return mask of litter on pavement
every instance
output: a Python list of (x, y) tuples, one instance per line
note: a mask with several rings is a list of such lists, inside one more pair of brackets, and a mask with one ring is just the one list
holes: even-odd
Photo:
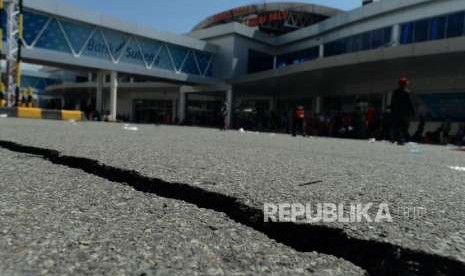
[(407, 143), (408, 148), (410, 152), (410, 153), (414, 154), (418, 154), (422, 152), (422, 149), (419, 144), (411, 142), (409, 143)]
[(465, 172), (465, 167), (453, 166), (449, 166), (450, 169), (458, 171), (462, 171)]
[(125, 124), (122, 128), (123, 130), (132, 131), (137, 131), (139, 130), (138, 127), (134, 126), (130, 126), (129, 124)]

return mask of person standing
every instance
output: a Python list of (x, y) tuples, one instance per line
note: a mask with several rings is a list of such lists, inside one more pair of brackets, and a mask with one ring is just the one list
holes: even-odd
[(6, 107), (6, 99), (5, 101), (3, 92), (0, 92), (0, 108), (2, 107)]
[(403, 145), (409, 138), (408, 130), (409, 130), (410, 121), (415, 113), (414, 108), (411, 97), (411, 91), (408, 89), (409, 81), (406, 77), (401, 77), (399, 80), (399, 87), (393, 92), (391, 102), (391, 112), (392, 132), (392, 136), (393, 142), (397, 142), (399, 145)]
[(26, 106), (26, 107), (31, 108), (33, 107), (33, 97), (32, 93), (33, 95), (32, 89), (28, 89), (27, 91)]
[(376, 109), (370, 104), (365, 114), (365, 121), (367, 132), (368, 138), (373, 138), (376, 128), (377, 128), (376, 121), (377, 114), (376, 113)]
[(230, 108), (227, 102), (224, 102), (222, 106), (220, 111), (222, 120), (222, 126), (221, 130), (225, 131), (227, 130), (229, 126), (228, 125), (228, 118), (229, 108)]
[(304, 137), (306, 136), (305, 116), (305, 110), (303, 106), (298, 106), (295, 110), (293, 118), (292, 131), (292, 136), (294, 136), (294, 138), (297, 134), (297, 129), (299, 129)]

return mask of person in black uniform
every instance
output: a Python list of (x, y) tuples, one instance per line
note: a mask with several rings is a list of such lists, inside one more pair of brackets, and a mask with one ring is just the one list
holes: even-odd
[(402, 77), (399, 81), (399, 87), (393, 92), (391, 102), (391, 117), (392, 141), (402, 145), (409, 140), (410, 136), (408, 132), (409, 128), (410, 122), (415, 113), (414, 108), (410, 94), (411, 94), (410, 90), (408, 89), (409, 81), (406, 77)]

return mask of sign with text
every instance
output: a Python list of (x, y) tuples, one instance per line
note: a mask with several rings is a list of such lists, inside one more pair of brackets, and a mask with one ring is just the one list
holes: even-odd
[(283, 21), (287, 19), (289, 15), (289, 12), (285, 11), (279, 11), (275, 12), (269, 13), (252, 18), (247, 21), (247, 25), (251, 27), (254, 27), (262, 25), (268, 23), (278, 21)]

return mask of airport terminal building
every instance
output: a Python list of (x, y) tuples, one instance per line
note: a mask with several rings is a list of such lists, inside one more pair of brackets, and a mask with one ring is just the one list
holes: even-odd
[(108, 114), (126, 121), (145, 123), (181, 123), (191, 125), (216, 126), (221, 123), (220, 110), (226, 101), (228, 108), (227, 121), (230, 127), (238, 128), (283, 129), (288, 115), (298, 104), (305, 107), (307, 116), (342, 114), (365, 110), (369, 105), (381, 113), (389, 109), (390, 93), (396, 88), (399, 77), (406, 76), (410, 79), (417, 112), (432, 122), (447, 119), (458, 122), (465, 122), (465, 72), (463, 62), (465, 55), (465, 0), (391, 0), (367, 1), (355, 10), (347, 11), (306, 3), (281, 2), (243, 6), (208, 17), (184, 35), (175, 35), (146, 29), (97, 14), (85, 12), (51, 0), (43, 1), (25, 0), (24, 31), (24, 61), (44, 65), (40, 72), (46, 81), (38, 80), (40, 87), (35, 88), (39, 105), (50, 108), (78, 109)]

